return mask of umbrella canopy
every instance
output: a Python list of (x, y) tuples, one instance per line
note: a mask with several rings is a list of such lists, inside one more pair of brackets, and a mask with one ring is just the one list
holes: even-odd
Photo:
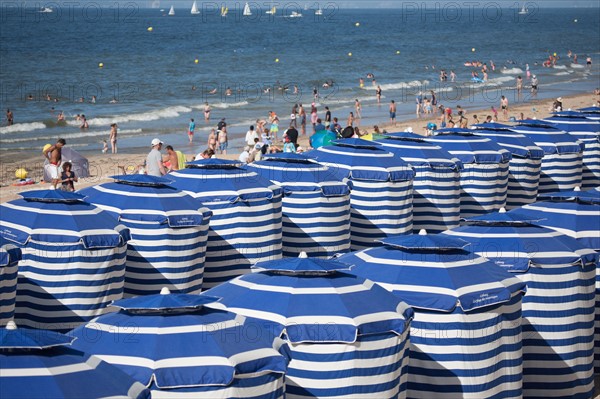
[[(73, 331), (72, 335), (78, 338), (73, 347), (92, 353), (119, 368), (153, 391), (153, 396), (160, 397), (234, 398), (255, 397), (261, 392), (264, 398), (279, 398), (283, 396), (283, 375), (286, 369), (285, 359), (272, 347), (275, 336), (263, 322), (219, 310), (210, 309), (203, 306), (219, 299), (202, 295), (172, 294), (166, 288), (160, 294), (137, 297), (114, 302), (114, 306), (120, 308), (119, 312), (105, 315)], [(129, 326), (136, 326), (131, 340), (117, 338), (127, 330)], [(99, 339), (85, 339), (92, 336)]]
[(354, 264), (351, 273), (371, 279), (414, 307), (415, 315), (411, 327), (411, 353), (409, 362), (408, 397), (438, 397), (443, 394), (453, 397), (521, 397), (521, 298), (526, 284), (487, 260), (475, 255), (468, 250), (466, 241), (442, 235), (414, 235), (386, 238), (383, 246), (341, 256), (338, 260)]
[(278, 331), (285, 342), (281, 350), (290, 360), (286, 380), (286, 395), (293, 397), (350, 397), (358, 392), (375, 397), (404, 396), (403, 378), (406, 361), (406, 341), (409, 322), (412, 317), (412, 310), (392, 295), (372, 282), (346, 273), (350, 266), (336, 261), (302, 257), (257, 263), (257, 272), (242, 276), (212, 289), (207, 293), (222, 296), (222, 301), (208, 306), (222, 306), (237, 313), (272, 321), (278, 324)]
[(0, 236), (0, 326), (4, 326), (13, 318), (15, 305), (17, 282), (18, 263), (22, 256), (21, 249), (15, 246), (6, 243), (6, 241)]
[(170, 186), (171, 180), (154, 176), (137, 174), (114, 176), (115, 182), (93, 186), (79, 191), (90, 202), (110, 213), (130, 229), (132, 238), (129, 242), (127, 256), (125, 279), (125, 296), (146, 295), (159, 292), (165, 285), (175, 292), (199, 293), (202, 287), (206, 246), (208, 235), (208, 224), (212, 213), (200, 201), (181, 191)]
[(460, 213), (460, 172), (463, 168), (462, 164), (458, 159), (439, 147), (424, 141), (424, 137), (410, 133), (402, 132), (389, 134), (388, 138), (377, 140), (384, 149), (392, 153), (410, 165), (415, 171), (415, 176), (413, 184), (413, 230), (427, 229), (429, 231), (442, 231), (459, 225)]
[(379, 143), (360, 139), (344, 139), (335, 141), (334, 145), (321, 147), (306, 154), (307, 156), (328, 167), (337, 178), (347, 182), (351, 188), (351, 248), (355, 250), (374, 246), (374, 241), (388, 235), (409, 233), (412, 229), (412, 207), (414, 171), (408, 164), (384, 149)]
[[(69, 147), (63, 147), (61, 151), (61, 163), (71, 162), (72, 166), (72, 170), (78, 178), (84, 178), (90, 176), (89, 169), (89, 163), (88, 159), (81, 154), (75, 150)], [(44, 169), (43, 176), (44, 180), (48, 182), (52, 180), (45, 168)], [(45, 159), (44, 165), (50, 161), (46, 160)]]
[(487, 124), (478, 124), (479, 128), (472, 131), (475, 135), (489, 138), (502, 147), (511, 152), (512, 158), (509, 163), (509, 170), (507, 196), (506, 209), (512, 209), (535, 201), (538, 193), (542, 159), (544, 155), (544, 151), (539, 147), (529, 138), (521, 134), (515, 133), (508, 130), (509, 126), (505, 129), (491, 130), (480, 127)]
[(315, 162), (300, 154), (290, 153), (280, 153), (265, 156), (262, 161), (249, 164), (248, 169), (278, 185), (283, 191), (282, 209), (283, 221), (283, 255), (290, 257), (298, 256), (302, 251), (313, 257), (328, 257), (338, 253), (348, 252), (350, 248), (350, 189), (347, 184), (338, 179), (328, 168)]
[(461, 134), (443, 134), (426, 138), (427, 142), (440, 146), (463, 163), (464, 169), (461, 173), (460, 182), (461, 189), (460, 210), (460, 217), (465, 218), (497, 210), (506, 205), (506, 201), (508, 185), (509, 163), (512, 157), (510, 152), (487, 138), (475, 136), (471, 132)]
[(540, 179), (538, 192), (541, 193), (570, 190), (581, 184), (583, 151), (585, 147), (584, 143), (562, 130), (547, 122), (534, 120), (524, 120), (512, 128), (512, 131), (526, 136), (535, 142), (535, 144), (544, 150), (544, 156), (542, 159)]
[(17, 292), (16, 317), (21, 324), (60, 330), (70, 330), (77, 324), (103, 313), (109, 302), (121, 298), (123, 291), (126, 249), (130, 231), (106, 212), (84, 200), (82, 195), (56, 190), (36, 190), (23, 193), (24, 198), (0, 204), (0, 237), (23, 248), (23, 258), (20, 263)]
[(102, 361), (98, 358), (67, 347), (74, 341), (74, 339), (48, 330), (36, 330), (16, 327), (12, 321), (6, 328), (0, 330), (0, 364), (2, 368), (0, 375), (0, 397), (17, 399), (52, 398), (78, 399), (86, 397), (103, 398), (121, 398), (146, 399), (150, 398), (150, 392), (141, 384), (130, 377), (120, 370)]
[(174, 180), (172, 185), (198, 199), (214, 213), (210, 220), (204, 272), (203, 289), (209, 288), (239, 275), (249, 273), (251, 265), (259, 261), (281, 258), (282, 249), (282, 218), (281, 211), (282, 191), (280, 187), (252, 171), (241, 168), (238, 162), (212, 158), (188, 163), (188, 168), (170, 173), (169, 177)]

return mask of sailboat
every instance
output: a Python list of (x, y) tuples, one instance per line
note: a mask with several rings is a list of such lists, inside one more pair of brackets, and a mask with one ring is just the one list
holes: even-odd
[(302, 13), (296, 11), (292, 11), (290, 15), (285, 17), (289, 18), (299, 18), (303, 16)]
[(39, 10), (40, 13), (52, 13), (53, 11), (53, 9), (49, 7), (44, 7)]
[(228, 12), (228, 8), (224, 6), (222, 6), (221, 9), (221, 17), (226, 17)]
[(246, 16), (251, 16), (252, 14), (250, 7), (248, 3), (249, 2), (246, 2), (243, 11), (243, 15)]
[(524, 15), (528, 14), (528, 10), (525, 6), (525, 4), (524, 4), (518, 14), (520, 15)]
[(174, 16), (175, 14), (174, 6), (172, 5), (168, 13), (169, 16)]
[(265, 13), (271, 15), (275, 15), (276, 13), (276, 8), (274, 5), (271, 9), (266, 11)]
[(323, 14), (323, 10), (320, 8), (316, 10), (315, 13), (316, 16), (322, 16)]
[(200, 11), (198, 10), (197, 3), (198, 2), (194, 1), (190, 12), (192, 15), (196, 15), (200, 14)]

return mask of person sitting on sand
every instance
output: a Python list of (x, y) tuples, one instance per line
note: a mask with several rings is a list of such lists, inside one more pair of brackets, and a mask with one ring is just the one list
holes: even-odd
[(74, 183), (75, 182), (79, 181), (75, 173), (72, 169), (72, 162), (65, 162), (62, 166), (63, 170), (61, 176), (61, 189), (64, 191), (75, 192)]
[(193, 159), (196, 160), (209, 159), (213, 157), (215, 154), (215, 152), (211, 149), (207, 149), (202, 152), (196, 155), (197, 156)]
[(55, 190), (59, 180), (59, 167), (61, 162), (62, 154), (62, 148), (66, 143), (65, 139), (59, 138), (56, 143), (56, 144), (49, 147), (43, 151), (44, 157), (48, 160), (48, 164), (43, 165), (46, 172), (52, 180), (53, 187)]

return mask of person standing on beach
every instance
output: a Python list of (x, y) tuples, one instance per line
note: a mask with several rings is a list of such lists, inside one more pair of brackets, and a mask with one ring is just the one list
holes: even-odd
[(218, 148), (220, 154), (227, 154), (228, 140), (227, 133), (227, 129), (228, 128), (224, 127), (219, 131), (217, 132)]
[(315, 103), (314, 101), (311, 105), (311, 121), (313, 128), (313, 133), (317, 132), (316, 131), (316, 125), (318, 117), (317, 112), (317, 108)]
[(207, 144), (207, 148), (215, 153), (217, 148), (217, 137), (214, 127), (209, 134)]
[(111, 126), (110, 136), (109, 138), (111, 145), (112, 154), (116, 154), (117, 152), (117, 136), (118, 132), (117, 131), (118, 127), (116, 123), (112, 123)]
[(62, 154), (62, 148), (66, 143), (65, 139), (59, 138), (56, 143), (56, 144), (49, 147), (43, 151), (44, 157), (48, 160), (48, 164), (44, 164), (44, 169), (52, 180), (53, 187), (55, 190), (57, 185), (60, 180), (60, 174), (59, 167), (61, 162)]
[(328, 106), (326, 106), (325, 109), (326, 110), (325, 117), (325, 126), (328, 127), (329, 127), (332, 121), (331, 117), (332, 117), (331, 111), (330, 110)]
[(292, 108), (290, 116), (290, 125), (288, 126), (292, 126), (297, 127), (297, 120), (298, 108), (298, 104), (294, 104), (294, 105)]
[(6, 112), (7, 126), (12, 126), (14, 122), (14, 119), (12, 111), (9, 109), (8, 108)]
[(74, 183), (75, 182), (79, 181), (75, 173), (72, 169), (72, 162), (65, 162), (62, 166), (63, 170), (61, 174), (61, 189), (64, 191), (75, 192)]
[(357, 119), (361, 119), (362, 118), (361, 113), (361, 104), (359, 100), (357, 99), (355, 99), (355, 105), (356, 117)]
[(211, 108), (208, 102), (205, 102), (204, 111), (204, 116), (205, 122), (207, 122), (208, 123), (210, 119), (211, 109)]
[(422, 109), (422, 105), (423, 101), (422, 94), (420, 91), (416, 97), (416, 114), (417, 118), (419, 118), (421, 117)]
[(537, 96), (538, 90), (538, 80), (536, 76), (537, 75), (532, 75), (531, 84), (531, 91), (533, 96)]
[(390, 123), (393, 123), (395, 127), (396, 125), (396, 105), (394, 100), (391, 100), (390, 106), (389, 107)]
[(519, 98), (522, 92), (523, 84), (523, 80), (521, 76), (519, 75), (516, 80), (516, 88)]
[(246, 144), (251, 147), (254, 145), (254, 139), (259, 137), (258, 136), (257, 132), (254, 130), (254, 126), (252, 124), (249, 128), (249, 129), (246, 134), (245, 139)]
[(156, 138), (151, 141), (151, 150), (147, 156), (146, 161), (146, 172), (148, 175), (160, 177), (166, 174), (167, 172), (164, 166), (161, 153), (163, 142)]
[(302, 135), (306, 135), (306, 120), (307, 116), (305, 111), (301, 103), (299, 104), (298, 113), (300, 118), (301, 132)]
[(503, 114), (505, 120), (508, 120), (508, 99), (503, 95), (502, 94), (500, 103)]
[(195, 126), (195, 122), (193, 118), (191, 118), (190, 121), (188, 129), (188, 133), (189, 143), (192, 143), (194, 134)]

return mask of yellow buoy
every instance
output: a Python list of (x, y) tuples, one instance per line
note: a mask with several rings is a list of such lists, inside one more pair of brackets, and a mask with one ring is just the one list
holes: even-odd
[(153, 27), (148, 27), (147, 30), (148, 32), (152, 32), (153, 31)]
[(556, 51), (555, 53), (554, 51), (553, 56), (556, 57), (557, 55)]
[(396, 52), (396, 54), (400, 54), (401, 53), (398, 49)]
[(200, 62), (198, 61), (200, 60), (196, 59), (194, 60), (195, 64), (198, 64)]
[(49, 148), (53, 145), (49, 144), (45, 144), (47, 145), (44, 145), (42, 152), (43, 153)]
[(28, 174), (27, 170), (23, 168), (18, 168), (15, 172), (15, 177), (18, 179), (26, 179)]
[(348, 55), (350, 58), (352, 56), (352, 52), (349, 52)]
[(360, 25), (359, 21), (358, 23), (357, 21), (355, 24), (356, 27), (359, 27)]
[(276, 58), (275, 61), (277, 64), (279, 62), (279, 58)]
[(99, 69), (100, 68), (103, 68), (104, 66), (104, 65), (102, 62), (98, 64)]
[(474, 48), (472, 48), (471, 51), (474, 52), (477, 50)]

